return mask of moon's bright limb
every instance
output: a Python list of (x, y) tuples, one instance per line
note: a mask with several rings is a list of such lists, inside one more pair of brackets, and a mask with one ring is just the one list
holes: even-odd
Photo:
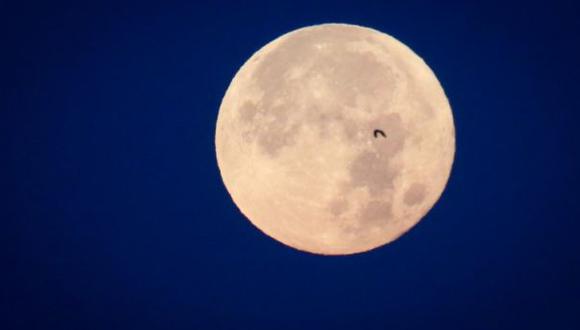
[(346, 24), (325, 24), (299, 29), (277, 38), (255, 53), (241, 68), (233, 79), (222, 101), (217, 122), (215, 142), (218, 163), (225, 186), (242, 213), (263, 232), (281, 242), (297, 249), (320, 254), (350, 254), (366, 251), (393, 241), (420, 221), (439, 198), (448, 180), (455, 152), (455, 134), (452, 113), (442, 87), (429, 67), (410, 49), (392, 37), (372, 29)]

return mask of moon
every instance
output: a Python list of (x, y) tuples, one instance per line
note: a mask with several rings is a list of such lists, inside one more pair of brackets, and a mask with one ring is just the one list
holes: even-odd
[(364, 252), (392, 242), (417, 224), (439, 199), (449, 179), (455, 152), (455, 132), (452, 112), (447, 98), (436, 76), (421, 58), (405, 45), (389, 35), (370, 28), (345, 24), (324, 24), (302, 28), (285, 34), (270, 42), (251, 56), (236, 73), (223, 98), (217, 119), (215, 141), (217, 161), (225, 187), (240, 210), (254, 225), (267, 235), (284, 244), (299, 250), (322, 255), (346, 255)]

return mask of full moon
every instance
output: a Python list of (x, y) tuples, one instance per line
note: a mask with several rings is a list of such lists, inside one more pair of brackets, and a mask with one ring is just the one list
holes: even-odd
[(436, 76), (421, 58), (401, 42), (388, 35), (373, 29), (348, 24), (323, 24), (299, 29), (283, 35), (261, 48), (246, 61), (233, 78), (222, 101), (217, 120), (215, 140), (217, 160), (223, 181), (236, 206), (255, 226), (269, 236), (289, 246), (300, 250), (323, 255), (342, 255), (364, 252), (392, 242), (418, 223), (439, 199), (448, 181), (455, 153), (455, 132), (452, 113), (448, 100)]

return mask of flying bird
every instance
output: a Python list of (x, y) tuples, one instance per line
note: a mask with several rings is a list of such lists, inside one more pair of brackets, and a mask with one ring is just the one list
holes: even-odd
[(374, 133), (374, 137), (377, 138), (378, 135), (382, 135), (385, 139), (386, 138), (386, 134), (381, 130), (377, 129), (375, 129), (373, 135)]

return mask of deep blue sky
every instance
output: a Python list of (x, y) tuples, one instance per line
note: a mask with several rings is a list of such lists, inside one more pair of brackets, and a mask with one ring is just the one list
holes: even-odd
[[(579, 11), (575, 1), (509, 2), (375, 1), (326, 2), (276, 1), (263, 2), (134, 1), (0, 2), (0, 206), (1, 242), (0, 329), (522, 329), (580, 329), (580, 182)], [(457, 134), (457, 154), (450, 182), (441, 200), (418, 226), (394, 243), (365, 254), (346, 257), (321, 257), (289, 249), (258, 232), (238, 211), (221, 182), (214, 153), (214, 130), (219, 103), (234, 73), (252, 53), (277, 36), (302, 26), (337, 21), (368, 26), (396, 36), (423, 57), (440, 79), (454, 111)]]

